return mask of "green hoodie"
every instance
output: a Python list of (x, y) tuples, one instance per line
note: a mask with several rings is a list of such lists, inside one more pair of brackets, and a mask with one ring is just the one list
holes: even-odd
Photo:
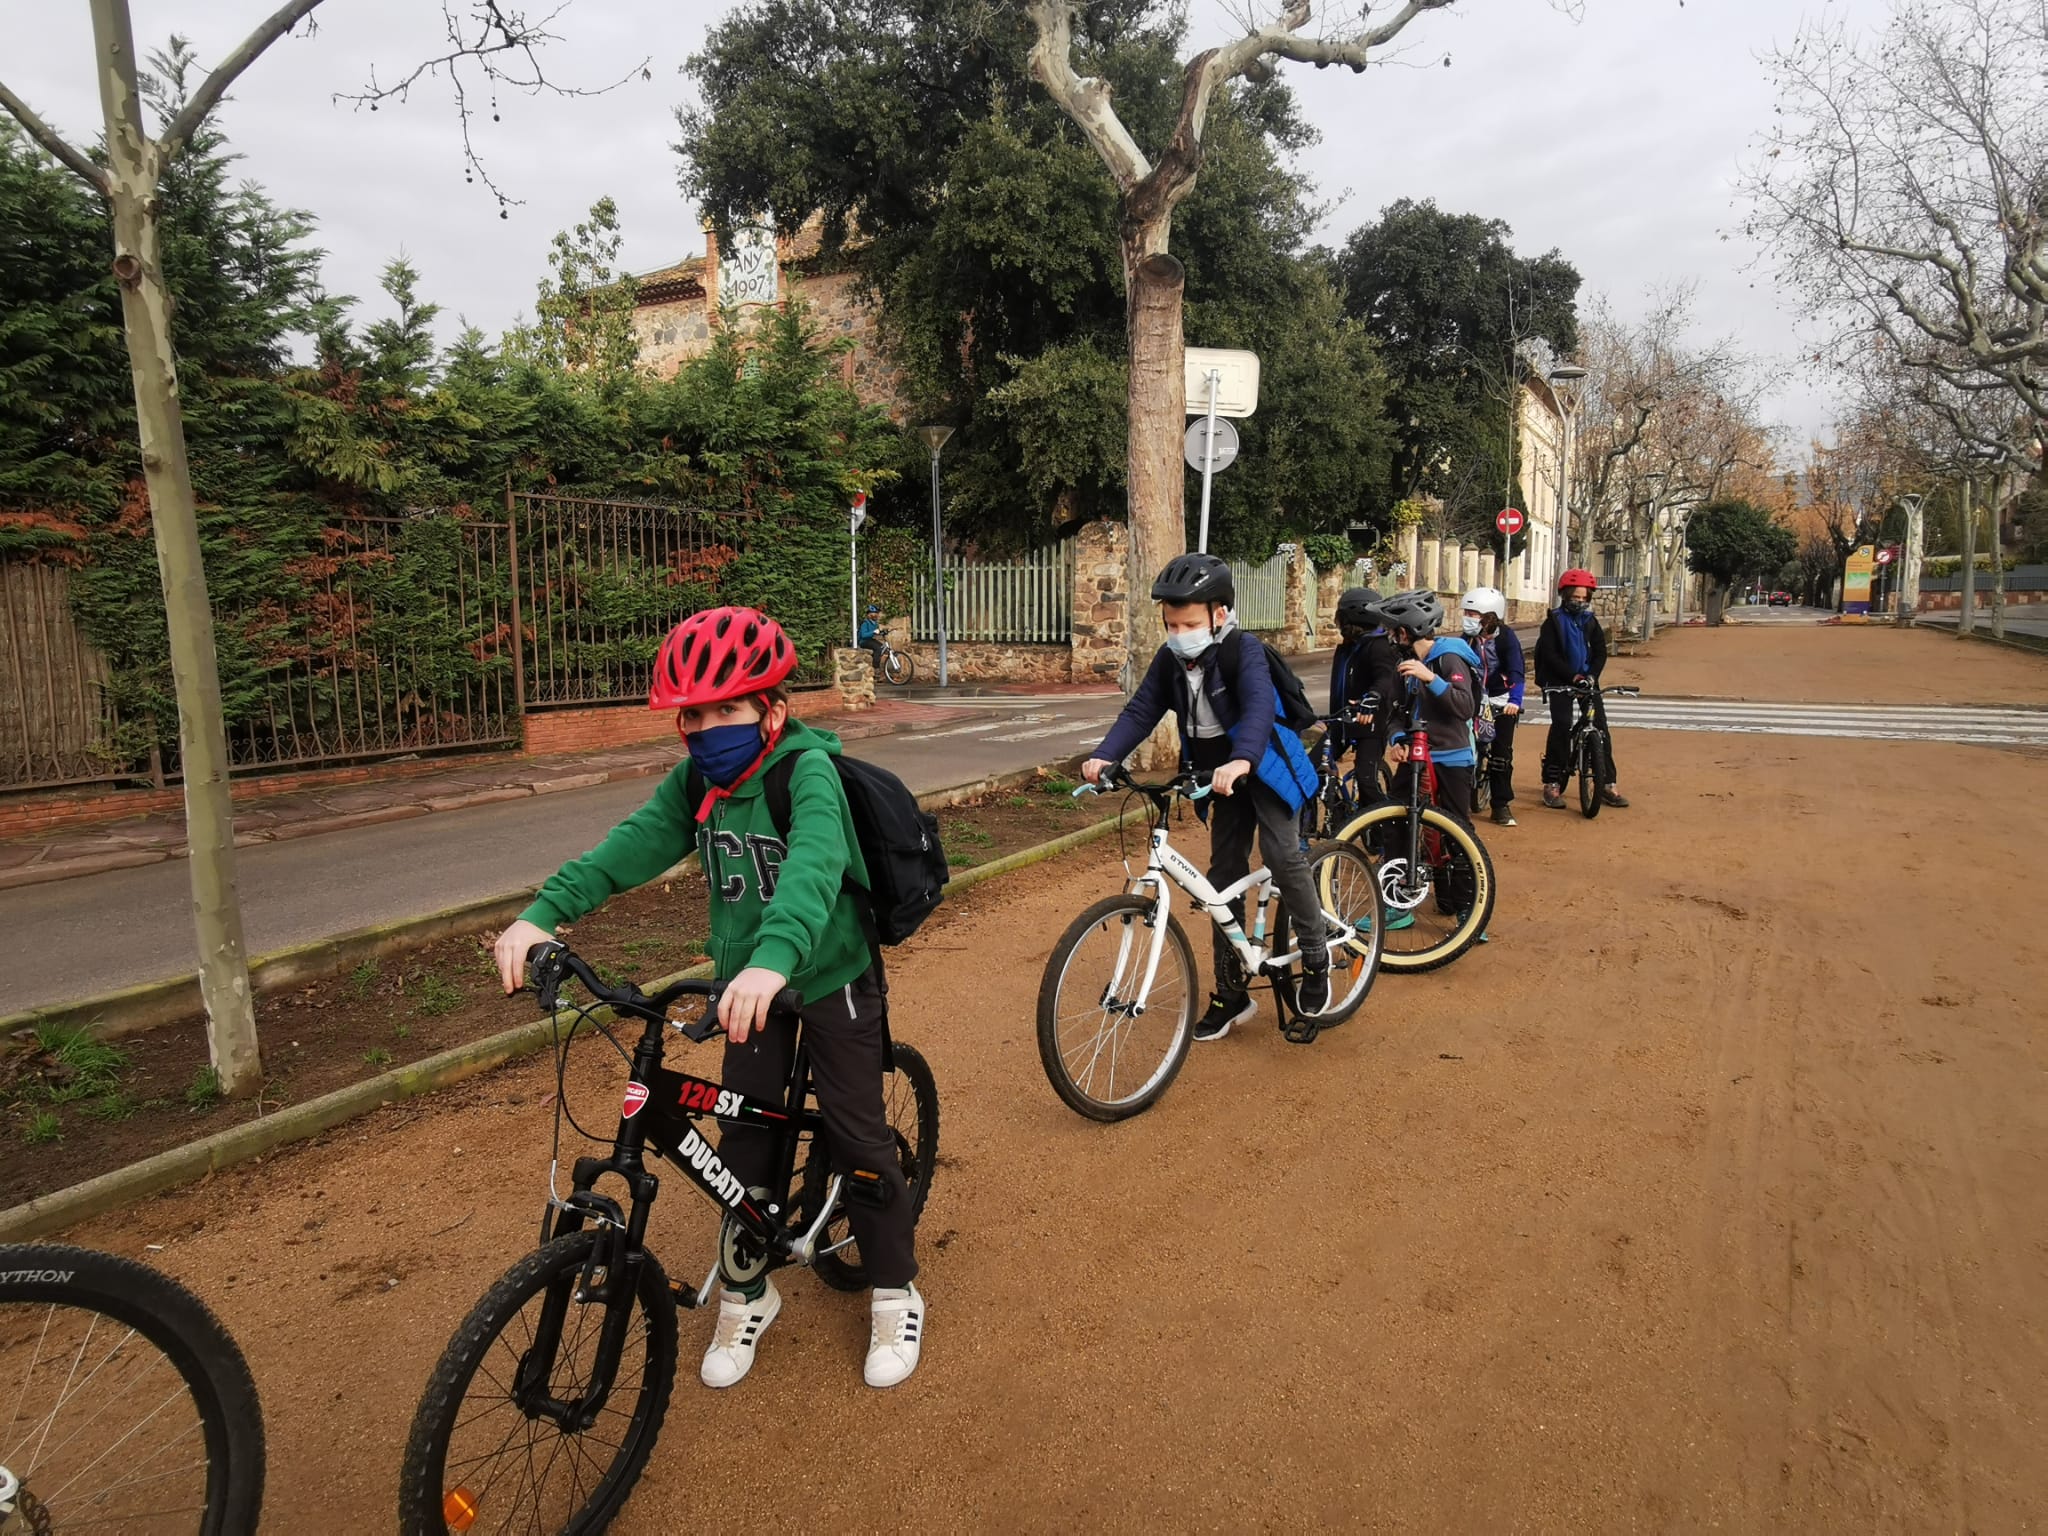
[[(612, 896), (649, 882), (679, 862), (695, 845), (711, 890), (709, 954), (717, 977), (727, 980), (749, 966), (765, 967), (789, 978), (807, 1004), (852, 982), (873, 963), (856, 903), (843, 878), (850, 871), (863, 886), (867, 878), (844, 791), (830, 759), (841, 751), (837, 737), (791, 719), (767, 761), (698, 825), (686, 786), (687, 762), (670, 771), (647, 804), (615, 828), (595, 850), (565, 865), (545, 883), (522, 917), (548, 931), (593, 912)], [(769, 765), (798, 753), (790, 781), (790, 828), (786, 842), (772, 822), (762, 784)]]

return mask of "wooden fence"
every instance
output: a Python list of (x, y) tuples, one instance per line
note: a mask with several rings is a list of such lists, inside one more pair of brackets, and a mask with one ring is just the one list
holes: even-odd
[(0, 790), (34, 785), (53, 786), (91, 782), (109, 776), (116, 725), (106, 692), (108, 670), (103, 658), (85, 642), (74, 623), (70, 603), (70, 571), (66, 566), (0, 558)]
[[(949, 557), (943, 562), (947, 634), (950, 641), (1009, 643), (1066, 643), (1071, 639), (1074, 583), (1073, 544), (1071, 540), (1006, 560), (986, 560)], [(937, 639), (936, 613), (928, 573), (918, 573), (913, 602), (913, 638), (925, 641)]]
[(1285, 595), (1290, 554), (1283, 550), (1257, 566), (1244, 562), (1231, 562), (1236, 598), (1236, 611), (1239, 624), (1249, 631), (1271, 631), (1281, 629), (1285, 620)]

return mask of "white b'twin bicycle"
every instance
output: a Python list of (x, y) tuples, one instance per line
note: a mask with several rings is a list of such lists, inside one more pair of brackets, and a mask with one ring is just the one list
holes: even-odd
[[(1104, 771), (1099, 788), (1084, 786), (1075, 794), (1127, 789), (1151, 802), (1150, 854), (1144, 871), (1131, 877), (1127, 890), (1091, 905), (1064, 932), (1047, 961), (1038, 1001), (1038, 1042), (1045, 1073), (1063, 1101), (1082, 1115), (1107, 1122), (1146, 1110), (1164, 1094), (1185, 1061), (1202, 998), (1194, 950), (1172, 910), (1174, 888), (1184, 891), (1224, 934), (1248, 977), (1270, 980), (1282, 1032), (1301, 1044), (1348, 1019), (1362, 1005), (1378, 973), (1383, 937), (1383, 906), (1370, 861), (1355, 844), (1325, 841), (1309, 848), (1310, 881), (1322, 895), (1331, 961), (1329, 1005), (1314, 1016), (1302, 1013), (1297, 996), (1299, 950), (1290, 947), (1289, 922), (1267, 868), (1261, 867), (1221, 891), (1170, 844), (1168, 820), (1175, 799), (1201, 800), (1210, 790), (1189, 773), (1163, 783), (1137, 783), (1118, 766)], [(1249, 936), (1231, 904), (1240, 901), (1253, 929)]]

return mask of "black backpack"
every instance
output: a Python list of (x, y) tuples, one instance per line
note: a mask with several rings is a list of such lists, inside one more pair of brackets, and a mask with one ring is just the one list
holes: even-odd
[[(941, 902), (950, 871), (940, 840), (937, 819), (922, 809), (902, 781), (884, 768), (855, 758), (835, 754), (831, 758), (848, 801), (857, 840), (870, 881), (865, 888), (848, 872), (845, 883), (855, 894), (871, 944), (895, 946), (906, 941)], [(786, 837), (791, 815), (790, 783), (798, 757), (793, 752), (772, 763), (763, 777), (764, 794), (773, 825)], [(692, 764), (688, 789), (692, 805), (700, 801), (704, 792), (701, 775)]]
[[(1284, 725), (1298, 735), (1316, 723), (1320, 716), (1311, 703), (1304, 684), (1288, 662), (1270, 643), (1260, 640), (1271, 673), (1276, 693), (1276, 724)], [(1238, 669), (1240, 652), (1236, 644), (1226, 644), (1220, 648), (1219, 657), (1223, 664), (1223, 672), (1235, 692), (1239, 690)]]

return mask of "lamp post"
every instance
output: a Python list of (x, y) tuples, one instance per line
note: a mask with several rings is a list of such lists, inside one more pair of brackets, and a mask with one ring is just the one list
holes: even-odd
[(1551, 587), (1554, 594), (1557, 581), (1570, 566), (1570, 497), (1571, 477), (1575, 454), (1575, 418), (1587, 369), (1576, 365), (1565, 364), (1551, 370), (1548, 376), (1563, 419), (1561, 436), (1563, 445), (1559, 475), (1558, 532), (1557, 558), (1555, 568), (1551, 574)]
[(919, 435), (930, 451), (932, 468), (933, 570), (934, 603), (938, 664), (938, 683), (941, 688), (948, 686), (948, 661), (945, 594), (943, 579), (940, 483), (940, 453), (954, 430), (948, 426), (933, 424), (919, 428)]
[(856, 648), (860, 645), (859, 628), (861, 618), (859, 601), (857, 536), (867, 517), (865, 505), (866, 495), (864, 491), (855, 494), (850, 511), (850, 577), (851, 583), (850, 606), (850, 644)]
[(1660, 524), (1662, 512), (1662, 486), (1667, 474), (1662, 471), (1650, 471), (1640, 477), (1649, 491), (1649, 515), (1647, 545), (1647, 568), (1644, 579), (1644, 607), (1641, 638), (1646, 644), (1654, 638), (1654, 612), (1661, 598)]

